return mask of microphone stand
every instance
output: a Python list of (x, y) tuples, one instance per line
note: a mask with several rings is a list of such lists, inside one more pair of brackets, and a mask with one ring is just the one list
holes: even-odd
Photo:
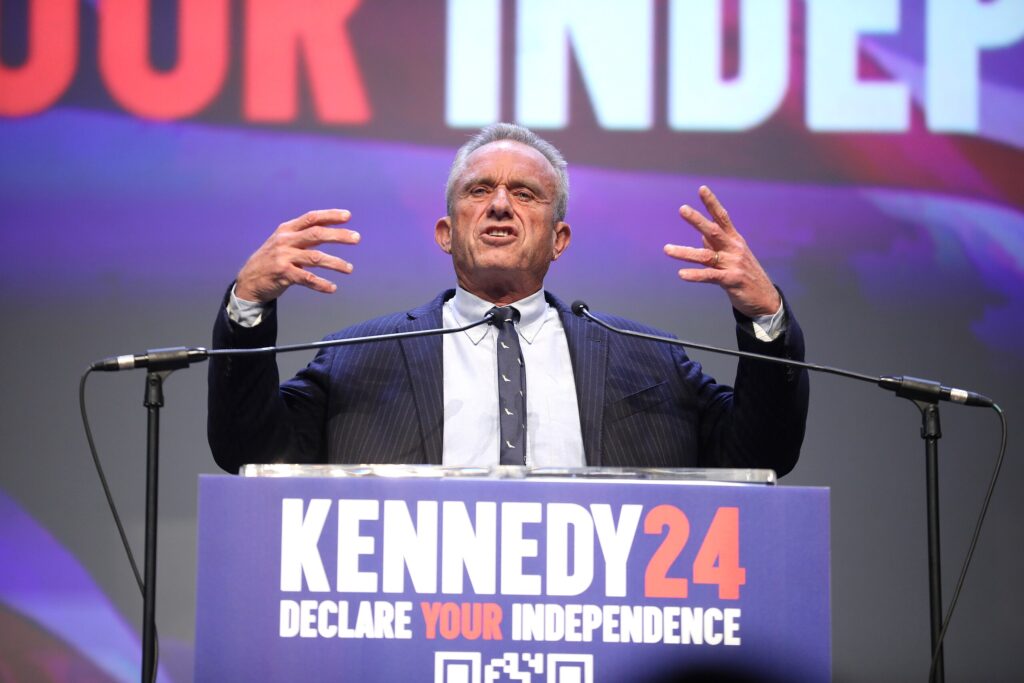
[(150, 370), (146, 378), (144, 405), (147, 410), (147, 447), (144, 569), (144, 607), (142, 631), (142, 682), (148, 683), (156, 681), (156, 658), (155, 633), (157, 522), (158, 496), (159, 430), (160, 409), (164, 406), (163, 383), (173, 370), (156, 371)]
[(938, 441), (941, 435), (938, 401), (926, 401), (912, 398), (913, 403), (920, 409), (922, 421), (921, 436), (925, 443), (927, 505), (928, 561), (930, 612), (931, 649), (933, 653), (933, 675), (928, 683), (944, 683), (944, 653), (939, 641), (942, 625), (941, 570), (939, 510), (938, 465)]
[(164, 406), (163, 381), (174, 371), (217, 355), (255, 355), (322, 348), (455, 333), (467, 330), (488, 322), (494, 315), (489, 312), (483, 319), (460, 327), (420, 330), (372, 336), (325, 340), (312, 343), (242, 349), (207, 349), (200, 347), (179, 347), (150, 350), (144, 354), (108, 358), (93, 363), (90, 370), (113, 371), (145, 367), (147, 371), (143, 404), (147, 411), (147, 438), (143, 605), (141, 682), (155, 683), (157, 662), (155, 620), (158, 490), (159, 468), (159, 427), (160, 409)]
[(928, 683), (944, 683), (944, 664), (941, 644), (942, 626), (941, 570), (938, 487), (938, 440), (941, 436), (938, 404), (939, 400), (948, 400), (969, 405), (993, 407), (993, 400), (979, 394), (942, 386), (937, 382), (910, 377), (876, 377), (832, 367), (761, 354), (717, 347), (614, 327), (590, 313), (585, 302), (577, 301), (571, 305), (572, 312), (618, 334), (739, 357), (748, 358), (832, 374), (871, 383), (894, 392), (898, 396), (912, 401), (921, 411), (922, 418), (921, 437), (925, 440), (928, 540), (928, 563), (932, 657), (935, 665)]

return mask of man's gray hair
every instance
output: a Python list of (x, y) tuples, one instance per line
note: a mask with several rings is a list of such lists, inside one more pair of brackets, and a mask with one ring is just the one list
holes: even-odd
[(558, 179), (558, 184), (554, 212), (555, 222), (564, 220), (567, 208), (569, 189), (567, 163), (559, 150), (553, 145), (523, 126), (510, 123), (496, 123), (487, 126), (481, 130), (459, 149), (451, 166), (446, 186), (446, 209), (449, 216), (453, 216), (455, 186), (464, 169), (468, 156), (479, 148), (491, 143), (506, 140), (517, 142), (535, 149), (547, 159), (555, 171)]

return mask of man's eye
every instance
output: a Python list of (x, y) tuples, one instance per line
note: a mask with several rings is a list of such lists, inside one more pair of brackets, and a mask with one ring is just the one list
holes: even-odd
[(533, 196), (529, 191), (525, 190), (519, 190), (514, 193), (514, 196), (521, 201), (528, 201), (532, 200)]
[(479, 186), (470, 189), (470, 195), (479, 197), (487, 195), (487, 188)]

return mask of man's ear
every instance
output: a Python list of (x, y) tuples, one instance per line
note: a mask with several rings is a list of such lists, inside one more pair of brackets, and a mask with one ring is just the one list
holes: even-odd
[(552, 260), (557, 260), (568, 246), (571, 240), (571, 229), (568, 223), (560, 221), (555, 224), (554, 229), (554, 238)]
[(451, 220), (449, 216), (439, 218), (435, 225), (435, 241), (445, 253), (451, 254)]

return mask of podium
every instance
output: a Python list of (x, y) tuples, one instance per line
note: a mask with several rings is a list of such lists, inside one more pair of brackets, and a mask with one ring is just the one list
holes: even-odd
[(828, 489), (776, 486), (774, 472), (763, 470), (448, 468), (424, 466), (331, 466), (263, 465), (243, 467), (242, 476), (204, 476), (200, 479), (195, 681), (408, 681), (444, 683), (532, 682), (539, 683), (702, 680), (829, 681), (831, 676)]

